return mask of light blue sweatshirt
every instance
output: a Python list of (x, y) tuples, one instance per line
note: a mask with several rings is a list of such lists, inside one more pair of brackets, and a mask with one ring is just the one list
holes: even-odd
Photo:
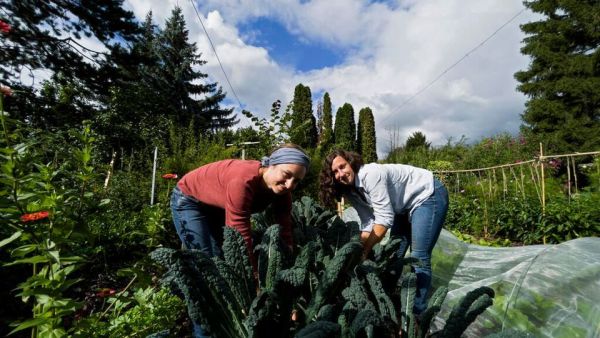
[(395, 215), (407, 212), (412, 215), (412, 211), (434, 193), (434, 184), (432, 172), (424, 169), (402, 164), (385, 164), (369, 163), (361, 167), (355, 177), (355, 185), (358, 191), (354, 191), (345, 196), (356, 210), (361, 220), (360, 230), (370, 232), (375, 224), (380, 224), (390, 229), (393, 224)]

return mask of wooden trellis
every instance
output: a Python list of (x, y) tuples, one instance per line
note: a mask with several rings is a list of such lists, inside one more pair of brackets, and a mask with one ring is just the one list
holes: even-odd
[[(501, 169), (503, 183), (502, 181), (503, 196), (505, 197), (508, 192), (508, 178), (505, 170), (509, 170), (514, 182), (515, 188), (525, 198), (525, 175), (523, 171), (523, 166), (528, 164), (531, 179), (535, 188), (538, 197), (542, 206), (542, 212), (545, 213), (546, 199), (545, 168), (545, 162), (550, 159), (567, 158), (567, 178), (568, 194), (570, 199), (572, 192), (571, 186), (573, 186), (576, 194), (578, 191), (578, 185), (574, 157), (596, 155), (600, 154), (600, 151), (586, 152), (555, 155), (543, 155), (543, 145), (540, 142), (540, 155), (534, 159), (530, 160), (488, 167), (472, 169), (450, 170), (437, 170), (433, 173), (440, 174), (456, 174), (456, 186), (455, 193), (460, 191), (460, 174), (474, 174), (479, 180), (483, 197), (484, 196), (492, 197), (497, 195), (497, 181), (496, 170)], [(485, 180), (488, 184), (487, 192), (483, 186)], [(519, 171), (517, 177), (516, 167)]]

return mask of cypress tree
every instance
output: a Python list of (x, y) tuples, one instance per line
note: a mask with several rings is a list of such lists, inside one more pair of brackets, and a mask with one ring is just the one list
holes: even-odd
[(522, 132), (537, 141), (545, 142), (547, 151), (557, 152), (597, 150), (600, 144), (600, 73), (593, 63), (599, 58), (600, 34), (600, 2), (593, 0), (570, 1), (566, 0), (550, 1), (544, 0), (524, 1), (529, 9), (544, 16), (541, 20), (520, 25), (522, 30), (528, 35), (523, 41), (522, 53), (531, 56), (531, 61), (527, 69), (516, 73), (515, 78), (521, 83), (517, 89), (529, 97), (522, 118)]
[(316, 121), (312, 111), (312, 98), (310, 88), (299, 83), (295, 88), (292, 109), (290, 141), (305, 148), (312, 148), (316, 147), (318, 138), (317, 132)]
[(333, 144), (333, 136), (334, 138), (332, 127), (332, 107), (330, 97), (326, 91), (323, 98), (322, 125), (322, 130), (320, 140), (320, 145), (322, 150), (328, 151)]
[(352, 105), (348, 103), (346, 103), (336, 111), (334, 135), (335, 146), (342, 149), (352, 151), (356, 151), (356, 125), (354, 117), (354, 111)]
[(375, 162), (377, 161), (376, 143), (376, 138), (374, 117), (372, 111), (369, 107), (367, 107), (360, 110), (357, 134), (357, 142), (358, 150), (366, 163)]
[(317, 143), (320, 144), (322, 135), (323, 133), (323, 104), (321, 100), (317, 101), (316, 118), (317, 124), (316, 124), (318, 139)]

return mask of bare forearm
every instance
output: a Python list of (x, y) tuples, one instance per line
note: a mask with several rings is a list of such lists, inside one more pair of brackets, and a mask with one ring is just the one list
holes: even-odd
[(384, 226), (379, 224), (375, 224), (372, 230), (368, 236), (360, 236), (363, 243), (363, 257), (367, 257), (370, 252), (375, 244), (379, 243), (383, 239), (388, 229)]

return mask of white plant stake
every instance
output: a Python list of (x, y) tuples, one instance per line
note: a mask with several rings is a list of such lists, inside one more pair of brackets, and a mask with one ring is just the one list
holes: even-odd
[(150, 205), (153, 205), (154, 201), (155, 182), (156, 178), (156, 174), (157, 158), (157, 147), (155, 147), (154, 154), (153, 168), (152, 181), (151, 194), (151, 198)]

